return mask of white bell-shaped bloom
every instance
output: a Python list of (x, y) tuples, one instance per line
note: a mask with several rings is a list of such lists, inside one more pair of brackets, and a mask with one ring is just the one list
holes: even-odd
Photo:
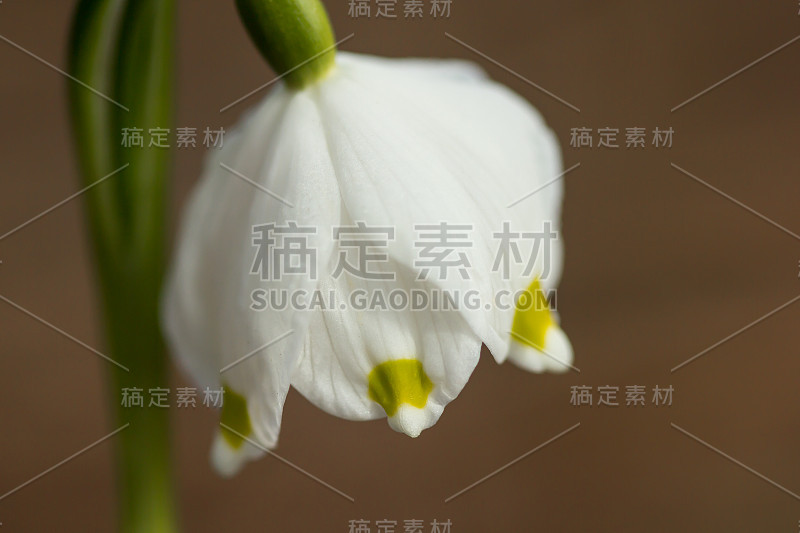
[[(336, 67), (322, 80), (298, 91), (279, 85), (226, 137), (223, 149), (213, 151), (185, 214), (163, 304), (166, 335), (175, 354), (200, 385), (226, 389), (220, 431), (211, 456), (220, 473), (229, 474), (277, 443), (284, 401), (290, 385), (326, 412), (355, 421), (387, 417), (392, 428), (414, 437), (437, 422), (445, 406), (461, 392), (477, 363), (484, 343), (499, 363), (507, 358), (533, 372), (566, 370), (572, 360), (572, 348), (542, 296), (556, 287), (562, 266), (562, 245), (558, 233), (562, 193), (560, 153), (556, 139), (536, 111), (518, 95), (489, 79), (474, 64), (458, 61), (384, 59), (340, 52)], [(353, 243), (368, 233), (369, 246), (357, 248)], [(367, 262), (369, 276), (352, 267)]]

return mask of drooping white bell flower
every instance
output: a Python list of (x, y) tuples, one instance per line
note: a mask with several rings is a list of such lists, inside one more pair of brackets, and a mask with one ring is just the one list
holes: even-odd
[[(475, 64), (459, 61), (394, 59), (339, 53), (334, 67), (316, 82), (299, 89), (278, 85), (226, 138), (223, 149), (213, 152), (185, 213), (164, 299), (164, 327), (174, 353), (201, 386), (225, 387), (224, 406), (211, 460), (225, 476), (277, 444), (284, 402), (290, 385), (324, 411), (354, 421), (387, 417), (391, 428), (415, 437), (436, 423), (446, 405), (461, 392), (477, 363), (484, 343), (499, 363), (507, 359), (531, 371), (565, 371), (572, 361), (572, 347), (541, 295), (556, 288), (562, 265), (562, 240), (524, 238), (558, 232), (562, 194), (560, 153), (556, 139), (535, 110), (517, 94), (487, 78)], [(382, 230), (385, 241), (354, 250), (352, 234), (363, 236), (369, 228)], [(368, 255), (370, 275), (352, 267)], [(409, 305), (387, 305), (386, 300), (406, 295)], [(454, 248), (444, 241), (448, 231), (459, 242)], [(448, 295), (456, 305), (444, 310)], [(415, 308), (413, 298), (428, 302)]]

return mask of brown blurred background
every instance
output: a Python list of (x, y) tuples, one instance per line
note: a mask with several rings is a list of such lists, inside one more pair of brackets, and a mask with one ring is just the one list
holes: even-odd
[[(670, 109), (800, 34), (797, 0), (690, 2), (453, 0), (449, 20), (426, 16), (422, 21), (351, 19), (346, 0), (326, 3), (339, 37), (356, 33), (343, 49), (389, 56), (461, 57), (476, 60), (496, 79), (513, 87), (538, 107), (562, 140), (566, 167), (582, 164), (567, 176), (564, 230), (568, 261), (558, 300), (564, 326), (574, 345), (579, 373), (537, 376), (484, 357), (461, 397), (450, 405), (440, 422), (415, 441), (394, 432), (384, 422), (350, 423), (323, 414), (293, 391), (288, 398), (278, 453), (355, 498), (353, 504), (268, 456), (230, 481), (219, 480), (206, 460), (217, 415), (205, 408), (174, 410), (175, 457), (185, 531), (347, 532), (349, 519), (394, 520), (452, 520), (451, 532), (562, 531), (798, 531), (800, 501), (673, 428), (672, 422), (793, 492), (800, 493), (800, 303), (792, 305), (672, 374), (670, 369), (800, 294), (800, 241), (670, 167), (673, 162), (792, 231), (798, 232), (800, 71), (800, 41), (780, 51), (675, 112)], [(0, 301), (0, 493), (7, 492), (109, 432), (105, 362), (7, 304)], [(65, 100), (65, 77), (0, 41), (0, 235), (79, 190)], [(0, 241), (0, 294), (94, 347), (103, 346), (79, 199)], [(220, 108), (273, 78), (241, 29), (232, 1), (180, 1), (177, 126), (228, 128), (255, 98), (220, 115)], [(0, 531), (113, 531), (115, 520), (111, 442), (106, 442), (0, 502)], [(63, 68), (65, 45), (73, 2), (4, 0), (0, 5), (0, 34)], [(619, 386), (646, 385), (647, 407), (571, 407), (572, 385)], [(201, 169), (203, 148), (177, 151), (173, 220)], [(620, 128), (619, 149), (570, 149), (571, 128)], [(446, 31), (581, 109), (576, 112), (446, 38)], [(446, 498), (579, 422), (575, 430), (448, 503)], [(628, 127), (647, 127), (647, 148), (626, 151), (623, 134)], [(673, 147), (657, 149), (650, 144), (654, 127), (675, 129)], [(651, 405), (653, 386), (674, 386), (672, 407)], [(176, 371), (173, 385), (188, 384)]]

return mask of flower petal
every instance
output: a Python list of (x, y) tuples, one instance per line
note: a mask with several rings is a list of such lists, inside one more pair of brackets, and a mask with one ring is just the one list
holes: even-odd
[(522, 368), (537, 373), (548, 371), (563, 373), (570, 369), (573, 357), (572, 347), (566, 335), (556, 322), (538, 278), (531, 285), (518, 300), (511, 330), (512, 340), (509, 355), (511, 361)]
[[(329, 278), (322, 280), (320, 290), (324, 295), (334, 291), (336, 305), (332, 308), (314, 313), (300, 360), (293, 376), (292, 383), (302, 394), (320, 408), (334, 415), (355, 420), (368, 420), (388, 416), (390, 425), (396, 430), (415, 437), (435, 423), (446, 405), (458, 395), (468, 380), (479, 359), (481, 342), (471, 330), (458, 312), (421, 310), (393, 308), (387, 301), (390, 292), (410, 294), (412, 290), (431, 290), (433, 286), (416, 284), (412, 271), (397, 264), (384, 265), (385, 272), (397, 272), (397, 280), (389, 285), (380, 281), (361, 279), (348, 273), (337, 279)], [(373, 305), (382, 295), (384, 304)]]
[[(201, 384), (218, 386), (220, 382), (245, 399), (253, 435), (244, 435), (267, 448), (277, 443), (283, 405), (308, 321), (308, 314), (273, 311), (256, 312), (251, 309), (252, 291), (279, 288), (290, 290), (312, 290), (318, 281), (310, 270), (280, 280), (254, 273), (254, 229), (271, 224), (315, 228), (308, 236), (308, 247), (314, 250), (318, 261), (325, 264), (331, 251), (330, 228), (339, 218), (339, 192), (316, 107), (307, 94), (277, 90), (273, 92), (211, 161), (192, 199), (182, 226), (180, 244), (167, 285), (164, 307), (165, 328), (174, 352)], [(218, 438), (214, 461), (221, 466), (219, 448), (226, 443)], [(238, 452), (229, 448), (229, 455), (236, 457)]]
[[(501, 85), (476, 77), (467, 83), (457, 77), (434, 75), (417, 64), (342, 54), (339, 67), (322, 86), (315, 88), (340, 184), (345, 208), (353, 218), (396, 227), (397, 239), (390, 247), (390, 255), (403, 265), (415, 265), (415, 224), (470, 224), (473, 228), (471, 249), (465, 251), (471, 266), (469, 280), (453, 276), (435, 281), (449, 290), (478, 290), (484, 302), (495, 303), (496, 295), (524, 290), (535, 276), (546, 287), (555, 287), (561, 270), (561, 243), (555, 241), (546, 257), (538, 258), (533, 271), (523, 276), (524, 265), (515, 265), (508, 278), (493, 270), (497, 244), (494, 233), (502, 229), (502, 221), (511, 221), (517, 231), (541, 231), (546, 221), (558, 232), (563, 183), (555, 181), (560, 171), (560, 155), (555, 137), (529, 103)], [(515, 306), (492, 306), (462, 311), (467, 322), (500, 362), (506, 359)], [(516, 201), (541, 187), (540, 191), (521, 202)]]

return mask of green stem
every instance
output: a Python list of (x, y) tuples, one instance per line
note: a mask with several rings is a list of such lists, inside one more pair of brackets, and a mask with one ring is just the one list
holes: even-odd
[(69, 60), (71, 74), (120, 104), (114, 105), (76, 83), (68, 87), (78, 155), (85, 183), (91, 183), (127, 164), (127, 168), (86, 192), (87, 217), (103, 306), (109, 355), (130, 371), (112, 367), (109, 374), (109, 395), (115, 427), (130, 426), (116, 437), (121, 532), (126, 533), (174, 533), (177, 529), (170, 456), (169, 411), (155, 407), (132, 408), (120, 405), (123, 388), (168, 388), (168, 361), (159, 326), (158, 306), (165, 259), (165, 201), (169, 170), (169, 151), (159, 148), (120, 148), (122, 128), (168, 128), (171, 123), (174, 8), (174, 0), (81, 0), (75, 14)]
[(320, 0), (235, 0), (240, 16), (254, 43), (278, 75), (282, 75), (289, 88), (300, 89), (323, 78), (334, 65), (335, 55), (335, 43), (333, 31), (326, 12)]
[(160, 277), (154, 273), (142, 274), (147, 269), (132, 269), (126, 274), (120, 275), (103, 291), (106, 295), (106, 315), (111, 356), (129, 368), (130, 373), (114, 367), (110, 381), (110, 396), (115, 405), (116, 425), (131, 424), (118, 437), (118, 472), (121, 503), (120, 514), (122, 533), (169, 533), (177, 531), (174, 504), (170, 451), (169, 410), (145, 405), (141, 409), (121, 406), (121, 391), (126, 388), (139, 388), (146, 392), (152, 388), (168, 388), (167, 358), (158, 324), (158, 310), (155, 304), (158, 298)]

